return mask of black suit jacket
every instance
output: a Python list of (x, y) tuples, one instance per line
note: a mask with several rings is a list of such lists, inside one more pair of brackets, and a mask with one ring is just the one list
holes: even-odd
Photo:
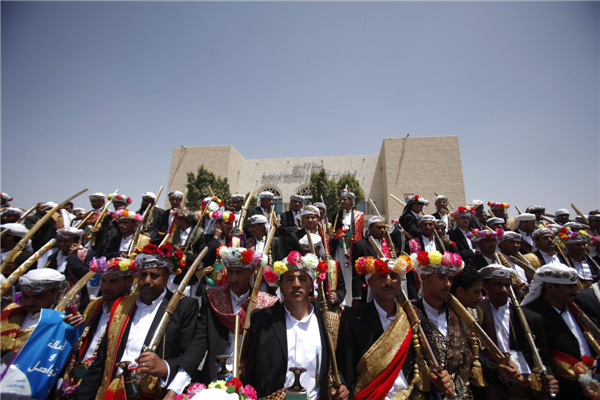
[[(548, 350), (556, 350), (567, 354), (578, 359), (581, 357), (578, 340), (557, 311), (542, 297), (522, 307), (540, 314), (543, 317), (544, 329), (547, 338)], [(569, 381), (556, 376), (559, 383), (560, 389), (559, 398), (584, 398), (581, 387), (577, 381)]]
[[(152, 232), (156, 230), (159, 226), (161, 223), (163, 215), (165, 211), (161, 208), (157, 207), (155, 207), (152, 214), (152, 221), (151, 223), (148, 227), (144, 226), (144, 231), (148, 232)], [(140, 208), (136, 213), (143, 216), (145, 209), (143, 210)], [(149, 205), (150, 208), (153, 205)], [(168, 223), (168, 218), (167, 221)]]
[(478, 254), (473, 257), (469, 259), (468, 264), (478, 270), (489, 265), (487, 261), (482, 254)]
[(600, 304), (592, 288), (592, 287), (580, 290), (580, 294), (577, 297), (575, 301), (590, 318), (598, 325), (600, 322)]
[[(264, 215), (261, 207), (259, 206), (252, 208), (248, 209), (246, 215), (246, 219), (244, 223), (244, 232), (246, 236), (247, 239), (252, 237), (252, 234), (250, 233), (247, 220), (250, 217), (257, 214), (262, 215)], [(268, 220), (268, 215), (266, 215), (266, 216)]]
[[(248, 339), (248, 356), (246, 364), (246, 375), (248, 383), (254, 387), (260, 399), (283, 388), (287, 371), (288, 353), (285, 306), (280, 302), (272, 307), (253, 311), (251, 315), (251, 326)], [(327, 344), (326, 334), (321, 317), (315, 309), (320, 329), (322, 354), (319, 375), (320, 387), (319, 398), (326, 399), (328, 390), (326, 382), (329, 363), (330, 350)]]
[(122, 234), (120, 233), (115, 236), (111, 238), (105, 250), (104, 255), (106, 259), (110, 259), (118, 257), (120, 257), (121, 251), (119, 251), (120, 244), (122, 239)]
[(405, 214), (400, 217), (399, 221), (400, 225), (404, 228), (405, 232), (409, 234), (412, 239), (421, 235), (421, 232), (417, 225), (418, 220), (411, 211), (407, 211)]
[(475, 255), (474, 251), (470, 249), (467, 240), (458, 227), (457, 229), (450, 231), (448, 235), (451, 240), (456, 243), (456, 247), (458, 252), (466, 263), (468, 263), (470, 258), (474, 257)]
[[(69, 270), (76, 278), (80, 279), (89, 272), (89, 265), (92, 258), (96, 256), (96, 253), (92, 250), (89, 249), (83, 262), (80, 259), (76, 254), (69, 255), (67, 258), (67, 266), (65, 270), (65, 275)], [(88, 295), (87, 285), (85, 285), (80, 292), (81, 296), (79, 309), (79, 313), (83, 313), (90, 301), (89, 294)], [(48, 268), (57, 269), (57, 258), (59, 250), (48, 258)]]
[(473, 214), (470, 218), (470, 220), (469, 225), (470, 229), (480, 229), (478, 230), (484, 229), (479, 219), (474, 215)]
[[(156, 354), (162, 357), (164, 350), (164, 360), (168, 363), (170, 372), (168, 384), (172, 381), (180, 366), (192, 377), (204, 355), (199, 353), (199, 328), (197, 323), (198, 303), (195, 299), (188, 297), (183, 297), (179, 303), (165, 332), (165, 340), (160, 342), (156, 350)], [(77, 394), (76, 399), (95, 399), (99, 388), (104, 370), (107, 350), (107, 336), (105, 334), (99, 346), (96, 359), (90, 366), (84, 376)], [(161, 303), (144, 341), (144, 345), (149, 345), (172, 296), (171, 292), (167, 290), (166, 296)], [(115, 356), (115, 362), (120, 362), (124, 353), (133, 318), (130, 318)], [(112, 380), (116, 374), (117, 368), (114, 368)]]
[(295, 220), (293, 216), (293, 210), (289, 210), (281, 214), (280, 219), (281, 225), (277, 232), (278, 235), (282, 237), (289, 237), (293, 233), (299, 229), (295, 223)]
[[(350, 393), (350, 399), (352, 399), (356, 384), (356, 370), (359, 362), (362, 357), (384, 332), (374, 301), (373, 301), (345, 310), (340, 323), (339, 336), (336, 355), (340, 373), (345, 379), (346, 385)], [(410, 375), (414, 362), (414, 350), (411, 343), (405, 362), (402, 367), (405, 377), (409, 383), (411, 380)]]
[[(274, 235), (271, 245), (271, 253), (274, 261), (281, 261), (286, 257), (288, 253), (285, 248), (282, 239)], [(256, 246), (256, 238), (252, 237), (246, 240), (245, 248), (250, 248)]]
[(377, 258), (377, 254), (367, 239), (364, 239), (357, 241), (352, 244), (352, 253), (351, 263), (350, 267), (352, 268), (352, 291), (354, 298), (359, 293), (363, 294), (362, 302), (366, 302), (366, 297), (363, 293), (362, 287), (366, 282), (364, 276), (358, 274), (355, 268), (356, 262), (360, 257), (367, 257), (369, 256)]

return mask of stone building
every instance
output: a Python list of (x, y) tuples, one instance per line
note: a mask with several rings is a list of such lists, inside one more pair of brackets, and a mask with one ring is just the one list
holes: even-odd
[(372, 198), (380, 212), (395, 219), (401, 214), (403, 206), (391, 198), (390, 193), (401, 199), (411, 194), (417, 194), (430, 200), (430, 205), (423, 210), (428, 214), (436, 211), (433, 202), (436, 193), (446, 195), (455, 207), (466, 204), (458, 136), (408, 137), (401, 138), (384, 138), (379, 155), (322, 156), (258, 159), (246, 159), (231, 145), (196, 147), (181, 147), (173, 149), (169, 178), (168, 191), (185, 189), (187, 172), (196, 172), (201, 165), (218, 176), (228, 177), (231, 193), (269, 190), (274, 193), (277, 214), (287, 210), (290, 194), (302, 194), (311, 202), (320, 200), (311, 198), (309, 187), (311, 173), (325, 169), (329, 178), (338, 179), (342, 176), (350, 174), (360, 182), (367, 201), (357, 206), (369, 216), (375, 213), (367, 202)]

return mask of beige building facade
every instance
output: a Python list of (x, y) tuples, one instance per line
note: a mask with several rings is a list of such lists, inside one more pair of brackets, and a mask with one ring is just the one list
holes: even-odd
[(312, 202), (321, 201), (312, 198), (308, 187), (311, 174), (325, 169), (329, 178), (337, 180), (344, 175), (352, 175), (359, 181), (365, 194), (366, 202), (358, 207), (368, 215), (375, 214), (368, 203), (368, 198), (372, 199), (381, 213), (396, 219), (400, 216), (403, 206), (391, 198), (390, 193), (401, 199), (411, 194), (417, 194), (430, 200), (430, 205), (423, 210), (428, 214), (436, 211), (433, 201), (436, 193), (446, 195), (455, 207), (466, 204), (458, 136), (408, 137), (400, 138), (384, 138), (379, 155), (326, 156), (254, 159), (246, 159), (231, 145), (196, 147), (181, 147), (173, 149), (169, 178), (168, 191), (177, 190), (184, 191), (187, 181), (187, 172), (195, 173), (201, 165), (218, 176), (227, 177), (230, 185), (231, 193), (247, 193), (253, 190), (257, 192), (268, 190), (275, 194), (277, 212), (286, 211), (290, 195), (302, 194)]

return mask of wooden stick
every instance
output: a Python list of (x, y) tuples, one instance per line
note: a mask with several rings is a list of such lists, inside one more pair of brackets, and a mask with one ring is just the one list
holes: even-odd
[[(99, 229), (101, 226), (103, 222), (104, 218), (109, 206), (113, 203), (114, 197), (114, 195), (105, 205), (102, 210), (92, 229)], [(96, 238), (96, 234), (92, 234), (92, 237), (90, 241), (91, 246), (95, 245)], [(119, 190), (118, 188), (114, 193), (114, 194), (118, 194)], [(94, 211), (90, 211), (91, 214)]]
[(585, 224), (588, 225), (589, 225), (589, 221), (587, 217), (582, 213), (581, 212), (572, 202), (571, 205), (571, 206), (579, 216), (581, 216), (584, 221)]
[(56, 239), (52, 239), (31, 256), (12, 273), (0, 287), (0, 296), (4, 296), (8, 289), (17, 282), (18, 278), (27, 272), (33, 263), (34, 263), (47, 251), (54, 246), (57, 240)]
[[(398, 258), (397, 257), (397, 252), (395, 251), (395, 247), (390, 234), (386, 226), (386, 240), (388, 243), (388, 247), (390, 251), (390, 257), (394, 259)], [(378, 209), (372, 199), (370, 197), (369, 201), (376, 212), (378, 216), (383, 218), (380, 213)], [(402, 249), (399, 250), (402, 251)]]
[(188, 189), (186, 187), (183, 197), (180, 207), (181, 209), (185, 208), (185, 206), (187, 198), (188, 193)]
[(83, 190), (70, 197), (61, 203), (57, 205), (50, 210), (46, 212), (46, 215), (39, 220), (17, 244), (7, 256), (4, 260), (0, 266), (1, 273), (5, 273), (5, 265), (13, 262), (20, 255), (30, 239), (52, 216), (56, 212), (67, 203), (73, 199), (77, 197), (88, 190), (87, 188)]
[(401, 200), (397, 197), (390, 193), (389, 196), (391, 197), (400, 204), (404, 207), (406, 207), (406, 203), (405, 202)]
[(18, 219), (16, 223), (19, 223), (23, 221), (37, 206), (37, 204), (36, 204), (28, 210)]
[(54, 309), (55, 311), (64, 312), (64, 311), (68, 305), (73, 299), (75, 295), (79, 293), (87, 283), (90, 280), (97, 274), (93, 271), (89, 271), (80, 279), (75, 284), (65, 295), (60, 301), (58, 305)]

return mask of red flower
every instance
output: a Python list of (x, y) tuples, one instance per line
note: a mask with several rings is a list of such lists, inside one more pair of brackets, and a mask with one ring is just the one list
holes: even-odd
[(323, 261), (320, 261), (317, 266), (318, 273), (327, 272), (328, 268), (327, 262)]
[(248, 249), (242, 253), (243, 257), (242, 258), (242, 263), (245, 264), (249, 264), (252, 262), (254, 254), (254, 251), (250, 249)]
[(183, 256), (183, 251), (181, 249), (177, 249), (175, 252), (175, 257), (178, 257), (176, 258), (181, 259)]
[(228, 383), (227, 381), (227, 386), (234, 386), (234, 387), (236, 390), (236, 392), (243, 387), (243, 385), (241, 381), (237, 378), (232, 377), (230, 381)]
[(581, 359), (584, 363), (586, 366), (591, 367), (593, 366), (595, 359), (592, 357), (586, 355), (582, 355), (581, 358)]
[(426, 266), (430, 263), (429, 262), (428, 252), (421, 251), (417, 256), (417, 260), (421, 266)]
[(414, 198), (415, 199), (419, 199), (419, 195), (415, 195)]
[(159, 247), (154, 244), (148, 244), (144, 246), (143, 251), (143, 252), (148, 254), (152, 254), (157, 252), (158, 248)]
[(380, 259), (376, 259), (374, 263), (374, 265), (378, 274), (380, 275), (384, 275), (390, 272), (386, 262)]

